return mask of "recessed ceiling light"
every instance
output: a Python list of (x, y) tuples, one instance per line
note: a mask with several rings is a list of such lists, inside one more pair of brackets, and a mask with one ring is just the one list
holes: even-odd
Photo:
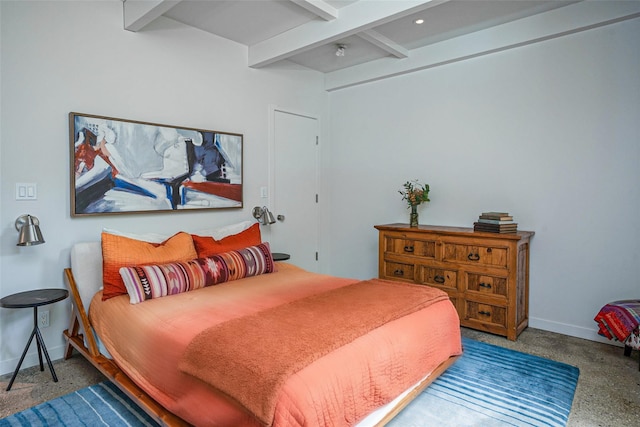
[(424, 19), (420, 18), (419, 18), (415, 20), (414, 23), (419, 25), (424, 23)]

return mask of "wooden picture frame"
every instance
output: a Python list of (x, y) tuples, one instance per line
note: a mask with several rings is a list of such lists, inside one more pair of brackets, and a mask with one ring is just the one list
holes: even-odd
[(71, 112), (69, 117), (71, 180), (71, 217), (131, 213), (175, 212), (204, 209), (243, 208), (242, 178), (243, 174), (243, 134), (174, 126)]

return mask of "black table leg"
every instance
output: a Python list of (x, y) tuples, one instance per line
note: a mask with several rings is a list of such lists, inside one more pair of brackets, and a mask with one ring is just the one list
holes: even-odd
[[(36, 343), (39, 361), (40, 371), (44, 371), (43, 363), (40, 344), (40, 340), (36, 338)], [(34, 330), (38, 330), (38, 309), (36, 305), (34, 308), (33, 306), (34, 326)]]
[[(37, 342), (39, 342), (46, 359), (48, 365), (53, 378), (54, 382), (58, 382), (58, 380), (51, 361), (49, 356), (43, 339), (38, 327), (35, 328), (36, 334)], [(42, 366), (41, 365), (41, 370), (43, 370)], [(41, 355), (40, 358), (41, 360)]]
[(34, 328), (26, 345), (23, 352), (18, 364), (14, 372), (6, 390), (6, 392), (10, 390), (17, 375), (20, 369), (20, 367), (25, 357), (29, 347), (36, 333), (36, 329)]
[(10, 390), (18, 373), (32, 341), (35, 335), (40, 366), (40, 370), (43, 371), (44, 369), (42, 357), (42, 352), (44, 352), (45, 357), (53, 378), (54, 382), (57, 382), (58, 380), (46, 348), (45, 344), (38, 327), (37, 311), (37, 307), (34, 307), (34, 328), (26, 345), (20, 359), (18, 364), (6, 389), (6, 392)]

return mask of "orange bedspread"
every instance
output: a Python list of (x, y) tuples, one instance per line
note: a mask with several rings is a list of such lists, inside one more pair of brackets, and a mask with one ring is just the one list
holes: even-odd
[(271, 425), (280, 389), (290, 376), (326, 354), (387, 323), (448, 298), (446, 293), (438, 289), (406, 283), (373, 279), (352, 284), (288, 303), (248, 316), (226, 322), (203, 331), (190, 343), (179, 366), (181, 370), (203, 380), (238, 401), (265, 425)]
[[(205, 383), (178, 370), (178, 364), (191, 340), (202, 331), (223, 322), (356, 282), (352, 280), (310, 273), (285, 263), (278, 263), (278, 272), (244, 279), (190, 292), (131, 305), (125, 295), (102, 302), (100, 293), (94, 297), (89, 314), (91, 322), (108, 351), (124, 372), (163, 406), (190, 423), (200, 426), (251, 426), (260, 425), (257, 419)], [(450, 356), (461, 353), (459, 323), (455, 308), (446, 300), (391, 322), (322, 357), (289, 378), (281, 389), (277, 400), (273, 422), (273, 426), (332, 425), (353, 425), (368, 413), (391, 400)]]

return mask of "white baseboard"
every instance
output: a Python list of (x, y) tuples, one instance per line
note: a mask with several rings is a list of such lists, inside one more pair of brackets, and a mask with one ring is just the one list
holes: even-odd
[(539, 329), (562, 334), (583, 339), (622, 347), (624, 345), (618, 341), (608, 339), (598, 334), (597, 328), (589, 328), (537, 318), (529, 318), (529, 326), (536, 329)]
[[(29, 367), (36, 366), (40, 363), (39, 362), (36, 346), (32, 341), (30, 348), (31, 351), (27, 353), (20, 369), (22, 370)], [(11, 359), (0, 361), (0, 375), (13, 374), (20, 359), (21, 353), (18, 357)], [(47, 346), (49, 357), (52, 362), (64, 358), (65, 345), (61, 345), (56, 347), (51, 347)], [(44, 374), (51, 376), (51, 374), (43, 353), (43, 358)], [(14, 381), (19, 382), (20, 380), (20, 372)]]

